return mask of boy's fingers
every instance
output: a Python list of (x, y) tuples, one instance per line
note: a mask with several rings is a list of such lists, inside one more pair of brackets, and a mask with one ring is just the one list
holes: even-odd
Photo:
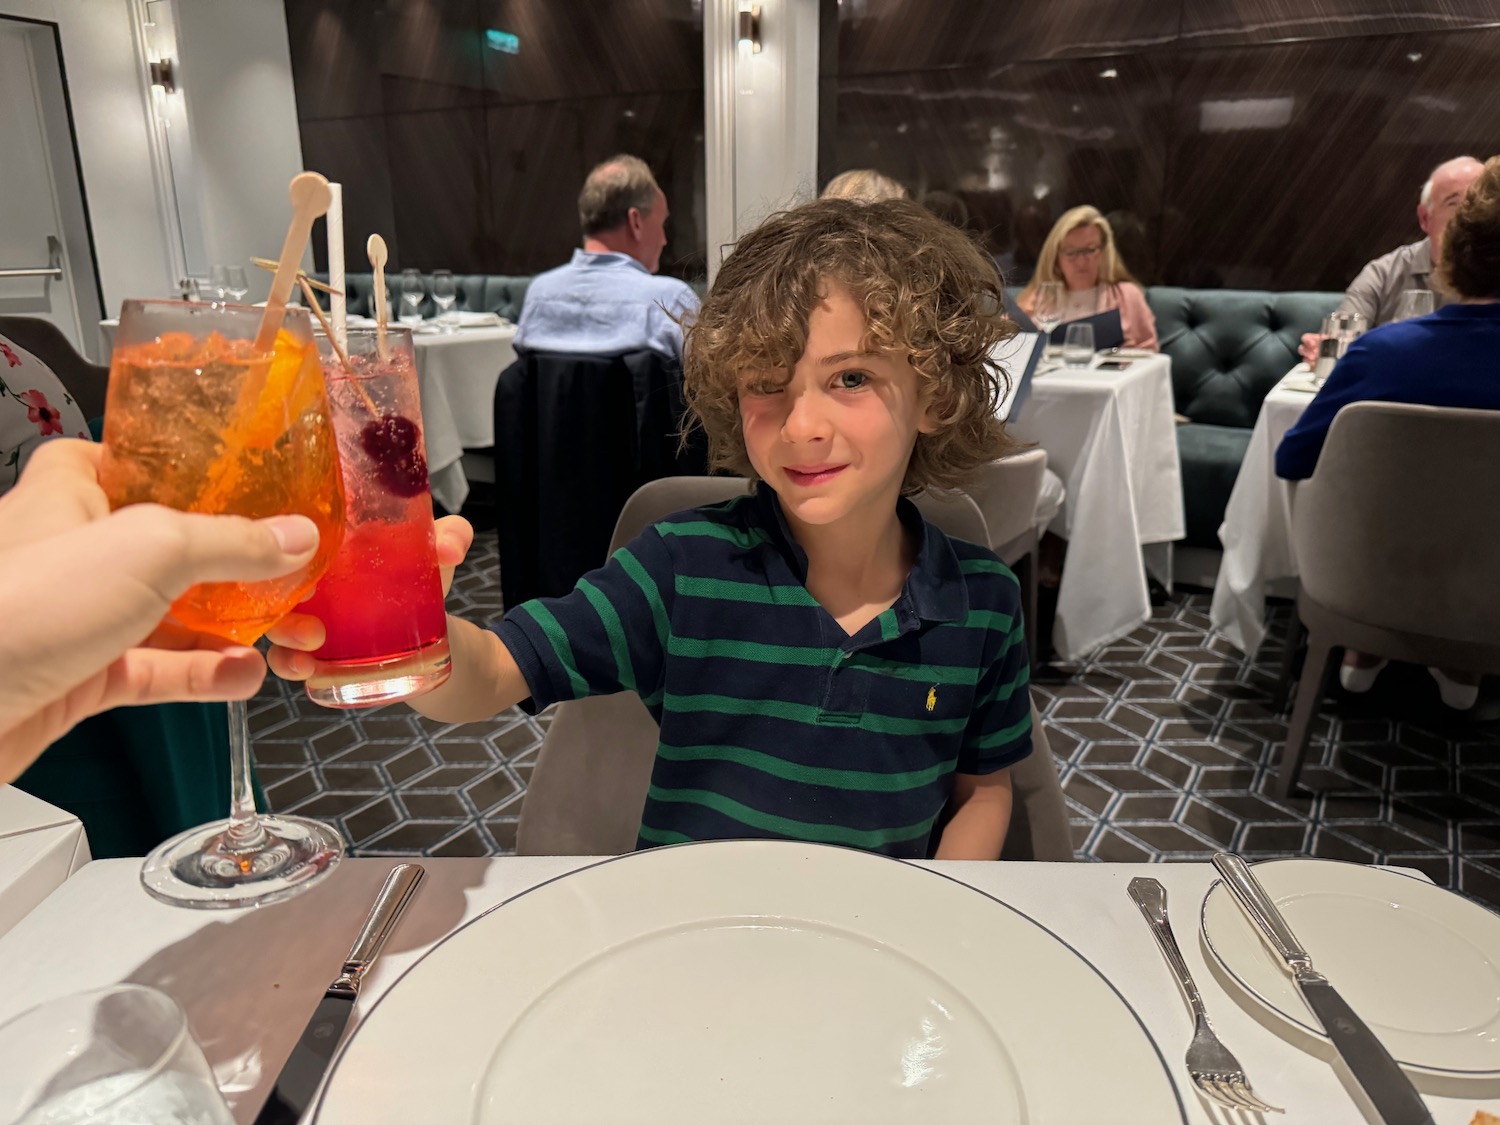
[(282, 648), (312, 652), (322, 647), (326, 640), (326, 628), (320, 618), (304, 614), (290, 613), (266, 631), (265, 637), (273, 644)]
[(462, 562), (472, 544), (474, 533), (472, 525), (460, 516), (449, 516), (436, 521), (436, 534), (437, 556), (441, 566), (453, 567)]
[(294, 682), (304, 681), (311, 677), (316, 667), (316, 661), (305, 652), (273, 645), (266, 654), (266, 659), (272, 671), (281, 679)]

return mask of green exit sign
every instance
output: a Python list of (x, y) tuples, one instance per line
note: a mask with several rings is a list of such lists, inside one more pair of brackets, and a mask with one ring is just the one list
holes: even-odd
[(519, 54), (520, 46), (519, 36), (503, 31), (491, 29), (485, 32), (486, 47), (493, 50), (514, 55)]

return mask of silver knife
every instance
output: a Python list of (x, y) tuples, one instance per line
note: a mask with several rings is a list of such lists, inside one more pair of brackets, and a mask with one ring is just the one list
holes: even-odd
[(1433, 1118), (1416, 1088), (1372, 1031), (1313, 966), (1311, 957), (1302, 947), (1271, 898), (1243, 860), (1233, 853), (1217, 853), (1212, 862), (1240, 907), (1273, 951), (1284, 960), (1300, 993), (1369, 1100), (1380, 1121), (1388, 1125), (1433, 1125)]
[(253, 1125), (293, 1125), (306, 1110), (341, 1039), (364, 977), (389, 937), (423, 877), (425, 869), (415, 864), (400, 864), (390, 872), (359, 935), (349, 953), (338, 978), (330, 985), (281, 1071), (267, 1103), (262, 1108)]

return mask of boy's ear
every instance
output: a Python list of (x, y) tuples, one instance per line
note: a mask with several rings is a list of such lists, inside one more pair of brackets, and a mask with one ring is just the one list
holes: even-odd
[(922, 407), (922, 412), (919, 418), (917, 429), (920, 434), (932, 435), (943, 428), (937, 419), (936, 396), (935, 390), (929, 387), (923, 393), (921, 401)]

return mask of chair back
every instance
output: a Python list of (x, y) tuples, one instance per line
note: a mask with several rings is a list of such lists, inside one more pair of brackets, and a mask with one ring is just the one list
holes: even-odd
[(1500, 412), (1363, 401), (1343, 408), (1336, 416), (1312, 477), (1297, 486), (1293, 506), (1293, 545), (1304, 595), (1329, 611), (1373, 627), (1493, 647), (1500, 636), (1500, 599), (1494, 596), (1495, 576), (1500, 572), (1500, 472), (1496, 471), (1496, 450), (1500, 448)]
[(992, 461), (983, 466), (979, 475), (965, 490), (980, 508), (989, 534), (988, 546), (1004, 559), (1013, 543), (1028, 548), (1036, 537), (1035, 514), (1045, 475), (1048, 454), (1042, 448), (1033, 448), (1010, 456)]
[(984, 516), (975, 502), (968, 494), (959, 490), (926, 490), (913, 496), (912, 499), (924, 518), (944, 532), (949, 537), (988, 547), (990, 542), (990, 537)]
[(648, 527), (677, 512), (712, 505), (750, 493), (753, 484), (748, 478), (728, 476), (670, 476), (647, 482), (635, 491), (626, 503), (618, 518), (608, 550), (610, 555), (633, 539)]
[(667, 475), (703, 471), (693, 450), (681, 453), (677, 427), (683, 410), (680, 366), (660, 353), (648, 350), (609, 356), (525, 351), (499, 376), (494, 405), (496, 511), (503, 603), (510, 607), (535, 597), (566, 595), (583, 575), (607, 559), (611, 533), (626, 502), (641, 484)]
[(66, 336), (52, 322), (36, 317), (0, 316), (0, 337), (4, 337), (35, 357), (52, 372), (77, 404), (85, 420), (97, 419), (104, 411), (109, 367), (94, 364), (78, 353)]
[[(659, 739), (659, 728), (636, 694), (624, 693), (557, 704), (521, 808), (516, 851), (521, 855), (613, 855), (634, 850)], [(1060, 862), (1074, 859), (1068, 810), (1044, 728), (1033, 705), (1033, 753), (1012, 768), (1013, 810), (1002, 858)]]

